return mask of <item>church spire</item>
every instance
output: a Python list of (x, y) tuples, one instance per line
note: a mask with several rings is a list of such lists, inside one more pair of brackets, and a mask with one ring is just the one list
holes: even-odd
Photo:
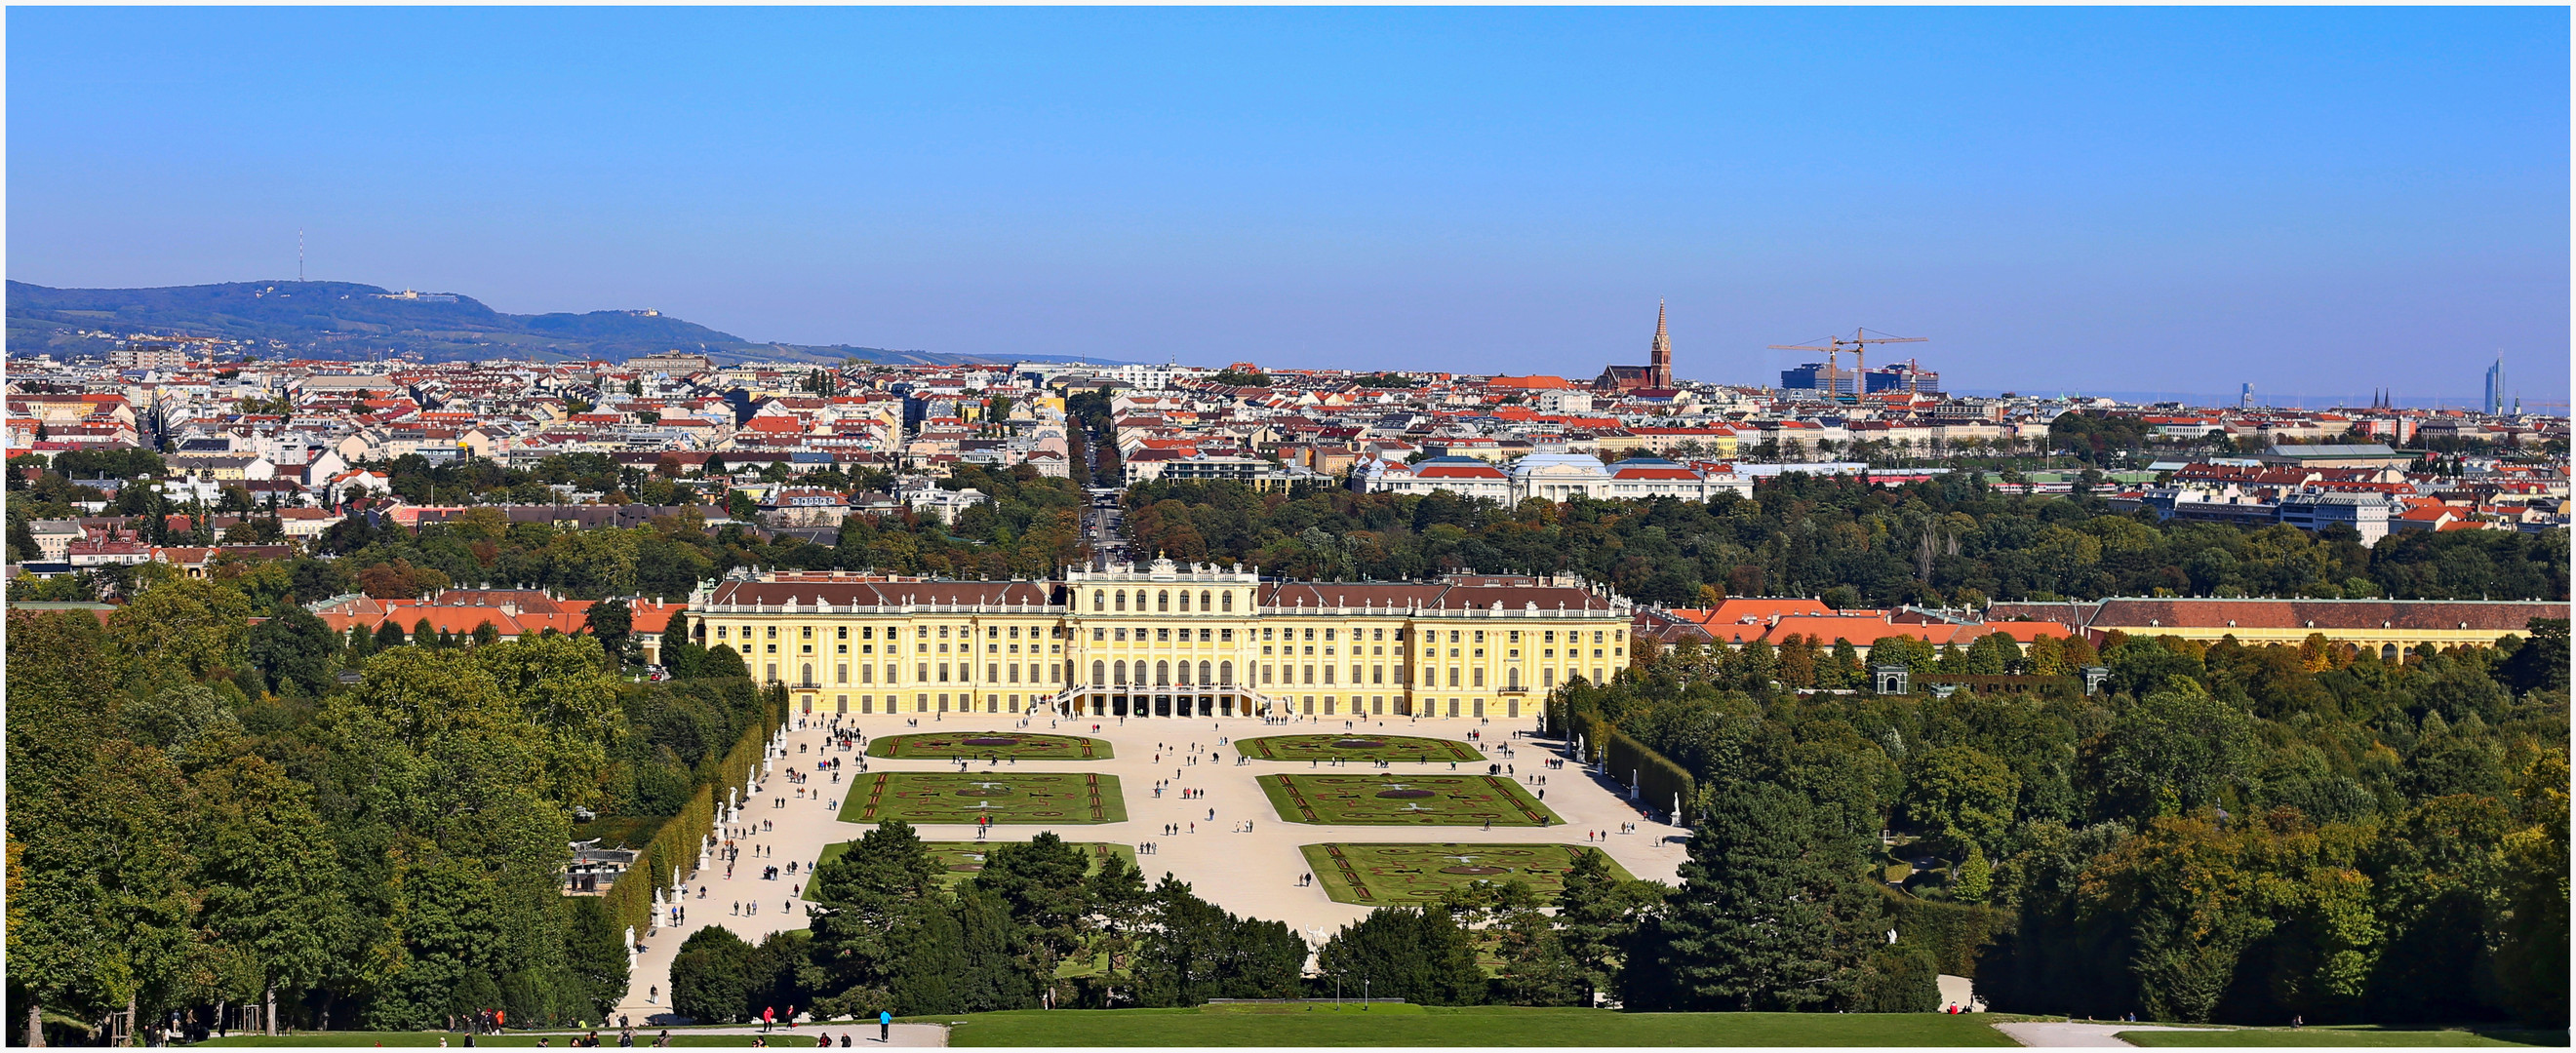
[(1665, 301), (1659, 299), (1657, 326), (1651, 349), (1648, 386), (1658, 389), (1671, 389), (1673, 385), (1671, 362), (1671, 346), (1668, 331)]

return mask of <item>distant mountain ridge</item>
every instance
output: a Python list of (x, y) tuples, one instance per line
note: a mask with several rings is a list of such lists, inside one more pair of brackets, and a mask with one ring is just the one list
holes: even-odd
[[(13, 280), (6, 283), (7, 347), (13, 353), (96, 354), (113, 348), (115, 341), (79, 335), (83, 329), (280, 342), (295, 356), (356, 360), (412, 353), (431, 361), (507, 358), (616, 360), (669, 351), (696, 352), (721, 361), (873, 362), (938, 365), (992, 363), (1010, 359), (841, 345), (800, 345), (756, 342), (652, 311), (625, 310), (519, 315), (500, 312), (465, 294), (400, 292), (358, 283), (273, 281), (126, 289), (56, 289)], [(1071, 356), (1028, 356), (1053, 361), (1110, 362)]]

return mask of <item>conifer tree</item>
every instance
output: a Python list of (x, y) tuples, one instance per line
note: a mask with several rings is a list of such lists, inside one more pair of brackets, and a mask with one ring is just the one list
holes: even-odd
[(1681, 1010), (1783, 1011), (1831, 1007), (1852, 993), (1858, 965), (1883, 927), (1883, 906), (1857, 879), (1840, 839), (1820, 834), (1805, 798), (1776, 784), (1749, 782), (1712, 797), (1705, 822), (1694, 832), (1681, 873), (1683, 883), (1663, 918), (1639, 936), (1654, 952), (1654, 969), (1632, 980), (1630, 1004)]

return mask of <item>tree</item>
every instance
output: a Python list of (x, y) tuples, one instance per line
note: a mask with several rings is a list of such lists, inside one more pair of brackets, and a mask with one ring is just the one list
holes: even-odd
[[(2524, 773), (2517, 791), (2523, 817), (2529, 825), (2505, 835), (2502, 844), (2504, 883), (2496, 929), (2495, 971), (2506, 1005), (2518, 1019), (2535, 1026), (2552, 1027), (2569, 1019), (2569, 842), (2568, 771), (2565, 757), (2547, 756), (2534, 761)], [(2565, 621), (2559, 622), (2559, 651), (2565, 654)]]
[(402, 646), (405, 642), (405, 636), (399, 624), (390, 617), (380, 623), (374, 634), (375, 649), (379, 651)]
[(1644, 913), (1660, 903), (1664, 887), (1651, 882), (1623, 881), (1614, 876), (1605, 853), (1593, 848), (1576, 851), (1557, 900), (1557, 933), (1565, 953), (1579, 976), (1583, 989), (1579, 1005), (1593, 1005), (1598, 992), (1619, 990), (1625, 948), (1630, 942)]
[(1971, 747), (1945, 746), (1912, 754), (1904, 767), (1908, 785), (1902, 801), (1904, 813), (1918, 831), (1944, 839), (1962, 856), (1976, 846), (1997, 844), (2012, 824), (2021, 782), (2008, 764)]
[(200, 684), (183, 682), (162, 687), (158, 691), (129, 700), (117, 710), (127, 738), (174, 755), (182, 752), (207, 733), (239, 729), (238, 720), (214, 690)]
[(1370, 995), (1400, 998), (1417, 1004), (1448, 1005), (1479, 1004), (1485, 1000), (1485, 982), (1470, 935), (1443, 910), (1405, 907), (1380, 907), (1360, 921), (1341, 930), (1320, 951), (1317, 961), (1321, 977), (1353, 989), (1365, 989)]
[(719, 645), (705, 650), (699, 669), (699, 675), (706, 677), (747, 677), (751, 674), (741, 655), (729, 647)]
[(236, 590), (203, 579), (174, 579), (148, 589), (109, 617), (109, 642), (141, 663), (167, 662), (191, 676), (202, 677), (212, 670), (231, 666), (243, 649), (251, 608), (247, 600)]
[(310, 803), (308, 790), (265, 759), (244, 754), (197, 773), (193, 779), (196, 803), (191, 841), (197, 866), (194, 883), (204, 890), (202, 922), (217, 945), (237, 953), (257, 980), (256, 988), (218, 991), (225, 1000), (259, 999), (267, 1005), (268, 1034), (276, 1035), (274, 1009), (281, 992), (292, 1002), (308, 988), (324, 980), (336, 962), (335, 946), (350, 937), (354, 927), (342, 889), (343, 871), (323, 820)]
[(1154, 890), (1140, 933), (1134, 967), (1136, 1000), (1143, 1006), (1191, 1006), (1216, 998), (1289, 998), (1299, 990), (1299, 972), (1306, 956), (1306, 944), (1282, 923), (1241, 918), (1224, 911), (1191, 894), (1190, 887), (1167, 874)]
[(2123, 708), (2107, 731), (2083, 744), (2080, 773), (2092, 792), (2094, 815), (2140, 821), (2153, 816), (2186, 814), (2218, 800), (2223, 791), (2242, 784), (2251, 771), (2255, 735), (2248, 715), (2230, 703), (2211, 697), (2196, 680), (2178, 676)]
[[(868, 832), (843, 855), (817, 866), (805, 889), (809, 900), (812, 965), (804, 974), (806, 986), (818, 995), (817, 1012), (857, 1013), (890, 999), (899, 964), (904, 960), (911, 929), (929, 922), (921, 909), (937, 888), (938, 865), (913, 829), (901, 820), (891, 820)], [(918, 997), (931, 998), (937, 993), (916, 988)]]
[(1934, 1012), (1942, 1009), (1939, 987), (1939, 969), (1933, 954), (1923, 946), (1901, 941), (1876, 948), (1870, 954), (1852, 1010), (1857, 1012), (1912, 1013)]
[(1808, 802), (1792, 790), (1773, 784), (1748, 782), (1711, 796), (1704, 822), (1694, 832), (1681, 873), (1682, 883), (1664, 916), (1639, 934), (1653, 950), (1654, 968), (1643, 973), (1631, 968), (1629, 1005), (1687, 1010), (1774, 1011), (1825, 1008), (1849, 998), (1856, 969), (1884, 927), (1876, 894), (1862, 887), (1836, 843), (1818, 836)]
[(1971, 841), (1965, 859), (1957, 863), (1957, 873), (1951, 887), (1953, 894), (1962, 900), (1973, 903), (1984, 903), (1992, 892), (1992, 873), (1991, 866), (1981, 846)]
[(1090, 864), (1083, 851), (1067, 844), (1053, 831), (1042, 831), (1026, 843), (993, 845), (972, 884), (993, 893), (1007, 909), (1011, 920), (1030, 929), (1036, 954), (1031, 963), (1041, 975), (1052, 976), (1059, 961), (1079, 947), (1090, 909), (1084, 878)]
[(623, 933), (598, 897), (568, 897), (561, 901), (568, 916), (562, 928), (563, 955), (568, 971), (576, 985), (580, 1012), (590, 1018), (603, 1020), (624, 997), (629, 981), (628, 955)]
[(292, 603), (273, 603), (266, 620), (248, 630), (247, 657), (272, 687), (316, 697), (332, 682), (332, 659), (344, 642), (321, 618)]
[(949, 905), (957, 924), (963, 968), (954, 976), (954, 992), (967, 1013), (1036, 1007), (1039, 983), (1052, 975), (1052, 966), (1042, 967), (1026, 953), (1035, 939), (1028, 927), (1013, 917), (1010, 907), (996, 892), (970, 886), (958, 889)]
[(630, 608), (624, 600), (611, 598), (594, 603), (587, 613), (587, 624), (592, 635), (597, 637), (605, 654), (612, 662), (622, 660), (632, 633), (632, 618)]
[(708, 926), (689, 936), (675, 956), (671, 970), (671, 1002), (676, 1013), (699, 1021), (729, 1023), (745, 1019), (752, 989), (749, 967), (752, 947), (723, 926)]

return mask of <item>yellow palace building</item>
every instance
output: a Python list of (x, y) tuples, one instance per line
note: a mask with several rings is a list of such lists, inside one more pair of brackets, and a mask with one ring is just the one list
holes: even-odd
[(1156, 717), (1393, 716), (1444, 718), (1522, 717), (1550, 689), (1578, 677), (1601, 683), (1626, 663), (1630, 602), (1571, 576), (1452, 575), (1430, 582), (1304, 582), (1263, 580), (1255, 570), (1158, 561), (1065, 571), (1054, 581), (950, 581), (862, 573), (783, 571), (735, 576), (700, 588), (690, 601), (694, 642), (737, 649), (756, 680), (785, 684), (801, 710), (859, 714), (970, 712)]

